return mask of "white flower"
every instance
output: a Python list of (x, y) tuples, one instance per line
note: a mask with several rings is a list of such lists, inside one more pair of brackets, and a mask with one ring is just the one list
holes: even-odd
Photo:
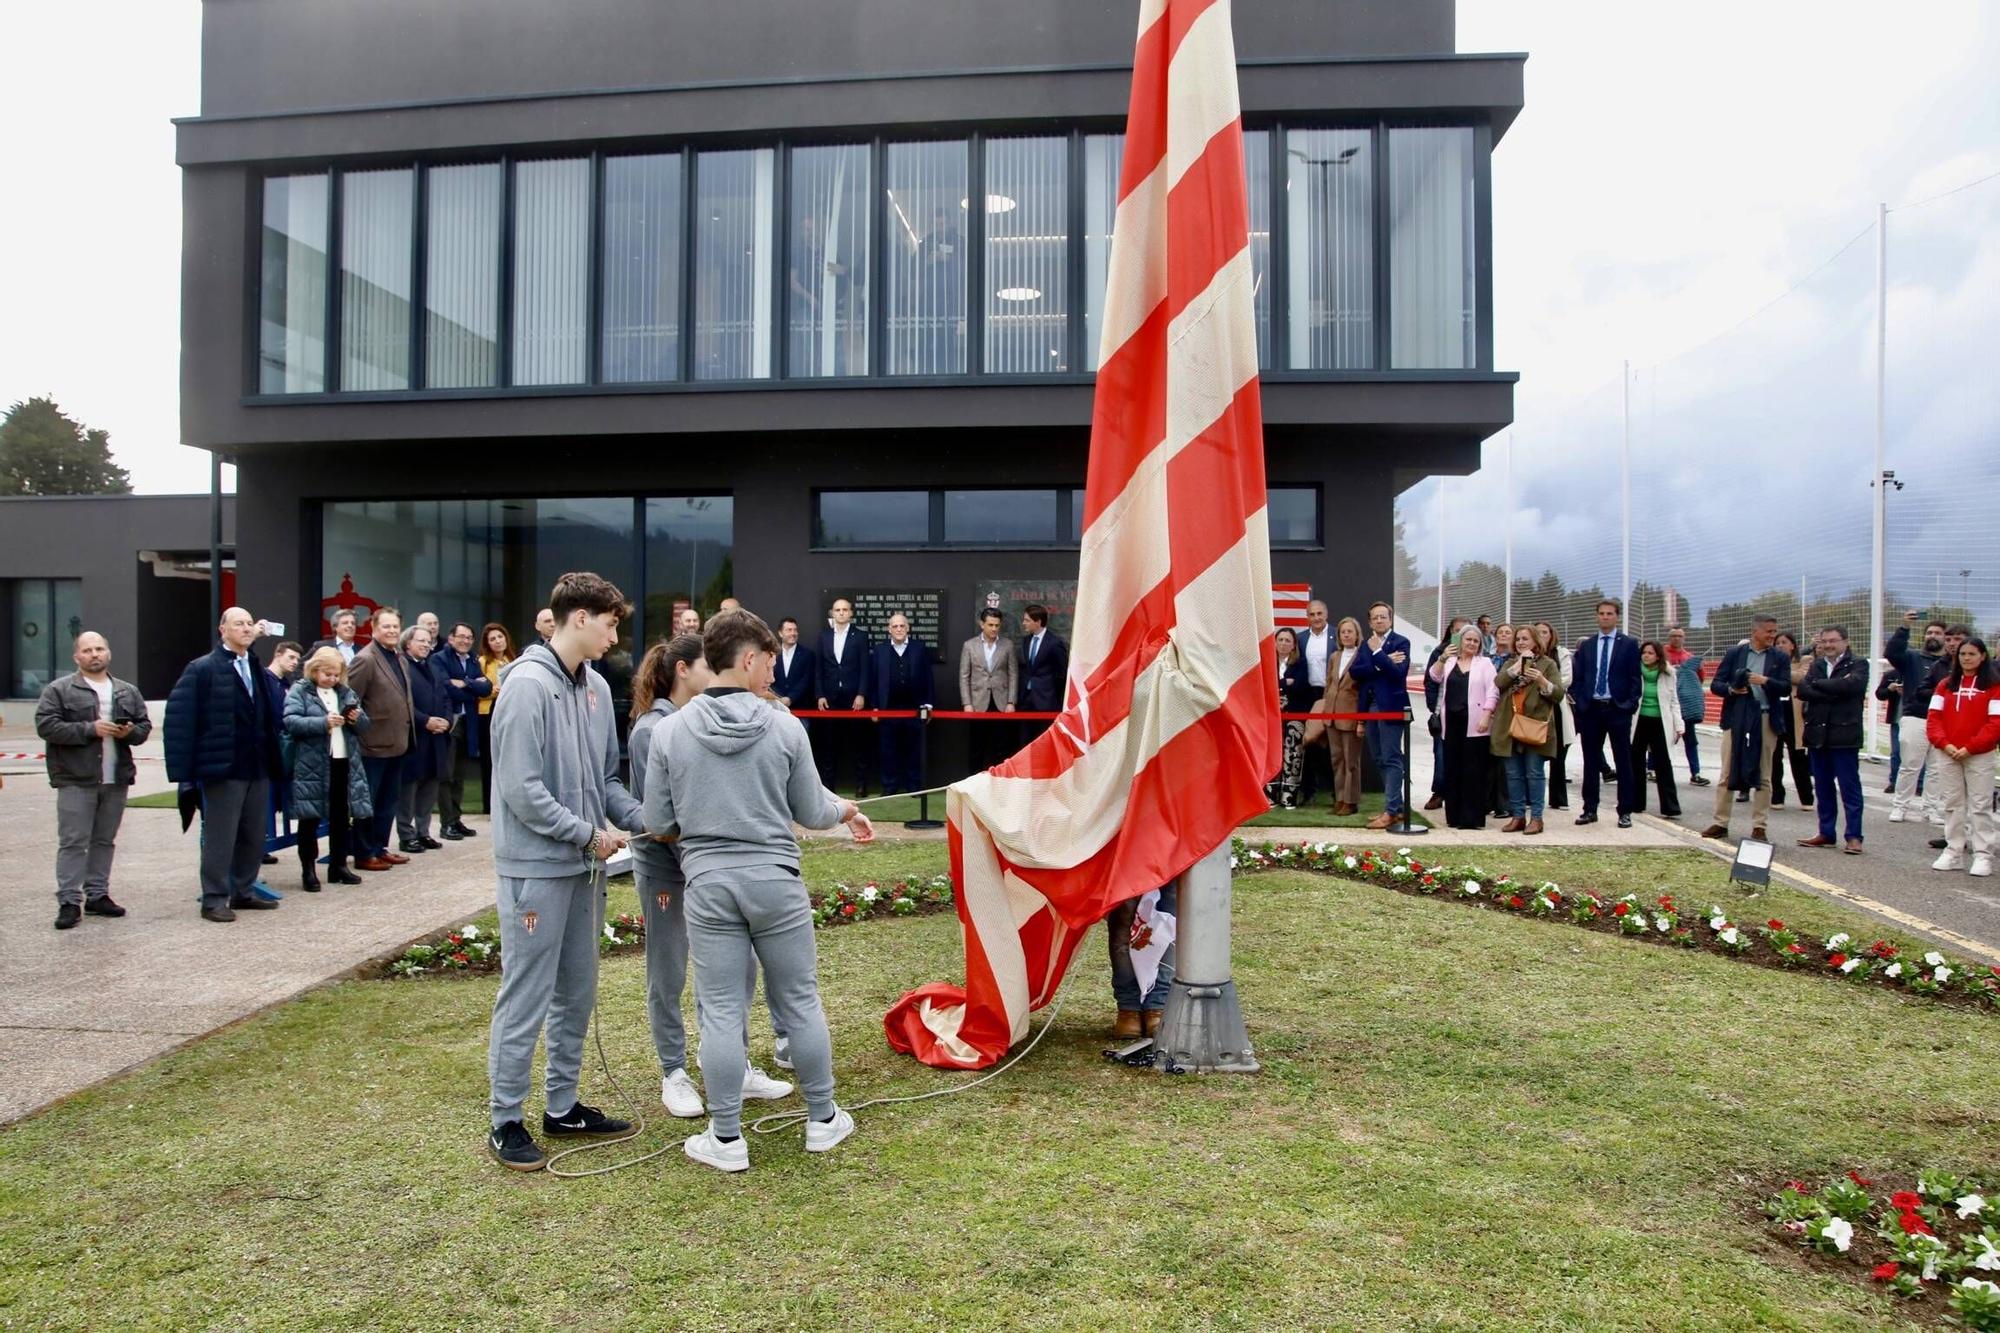
[(1962, 1290), (1980, 1290), (2000, 1298), (2000, 1284), (1987, 1280), (1971, 1278), (1961, 1280), (1960, 1286)]
[(1968, 1239), (1968, 1251), (1972, 1256), (1972, 1266), (1981, 1271), (2000, 1271), (2000, 1245), (1997, 1245), (1985, 1235), (1976, 1235)]
[(1390, 867), (1390, 872), (1393, 877), (1408, 877), (1411, 873), (1408, 867), (1401, 864)]
[(1942, 955), (1937, 952), (1933, 951), (1925, 954), (1923, 960), (1927, 966), (1936, 967), (1944, 964), (1945, 961)]
[(603, 933), (606, 939), (613, 942), (617, 942), (618, 937), (613, 927), (610, 923), (606, 923), (603, 928)]
[(1837, 1251), (1844, 1253), (1851, 1247), (1853, 1233), (1852, 1224), (1842, 1217), (1833, 1217), (1826, 1222), (1822, 1229), (1822, 1236), (1833, 1243)]
[(1347, 870), (1353, 870), (1357, 868), (1357, 858), (1351, 855), (1344, 857), (1342, 864)]
[(1979, 1215), (1985, 1210), (1986, 1202), (1980, 1194), (1968, 1194), (1957, 1199), (1957, 1216), (1962, 1219), (1968, 1219)]
[(869, 885), (862, 889), (859, 895), (861, 902), (872, 904), (879, 898), (879, 891), (875, 886)]
[(1837, 952), (1843, 949), (1851, 940), (1851, 936), (1844, 932), (1840, 932), (1827, 939), (1825, 945), (1828, 952)]
[(1726, 916), (1721, 913), (1720, 909), (1716, 909), (1708, 919), (1708, 925), (1711, 930), (1720, 931), (1728, 924)]
[(476, 924), (469, 924), (464, 926), (461, 932), (462, 938), (469, 940), (478, 938), (480, 932)]
[(1720, 939), (1726, 944), (1732, 946), (1738, 943), (1740, 936), (1736, 927), (1731, 925), (1720, 931)]
[(1839, 970), (1844, 974), (1853, 972), (1859, 967), (1862, 961), (1860, 958), (1850, 958), (1840, 966)]
[(1671, 922), (1663, 915), (1655, 914), (1655, 929), (1662, 933), (1668, 932), (1671, 928)]
[(1411, 851), (1408, 847), (1396, 848), (1396, 855), (1401, 858), (1408, 859), (1411, 855)]
[(1949, 966), (1939, 965), (1934, 967), (1933, 976), (1934, 981), (1941, 983), (1947, 982), (1954, 974)]
[(1902, 976), (1904, 969), (1904, 965), (1900, 962), (1892, 962), (1885, 970), (1885, 976), (1891, 979), (1896, 979)]
[(1477, 880), (1468, 879), (1463, 882), (1462, 887), (1462, 892), (1469, 896), (1478, 895), (1481, 891), (1481, 886)]

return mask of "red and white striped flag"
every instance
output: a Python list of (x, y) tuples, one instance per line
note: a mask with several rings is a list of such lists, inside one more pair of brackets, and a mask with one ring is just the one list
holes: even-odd
[(1228, 0), (1142, 0), (1097, 379), (1078, 594), (1064, 711), (1050, 729), (1006, 763), (953, 785), (947, 799), (951, 856), (966, 954), (966, 985), (929, 984), (903, 997), (884, 1019), (890, 1044), (933, 1066), (971, 1069), (991, 1064), (1027, 1033), (1030, 1013), (1052, 999), (1079, 939), (1114, 905), (1164, 884), (1224, 841), (1241, 821), (1268, 808), (1261, 787), (1281, 761), (1264, 469), (1242, 137)]
[(1311, 584), (1291, 583), (1273, 585), (1273, 601), (1274, 623), (1276, 628), (1304, 629), (1309, 623), (1309, 608), (1311, 600)]

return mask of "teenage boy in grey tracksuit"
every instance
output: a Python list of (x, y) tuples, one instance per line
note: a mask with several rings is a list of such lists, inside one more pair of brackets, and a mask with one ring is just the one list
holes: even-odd
[(836, 797), (821, 785), (802, 724), (766, 703), (779, 644), (763, 620), (744, 611), (717, 616), (704, 634), (704, 657), (716, 675), (716, 685), (690, 700), (654, 740), (645, 775), (645, 825), (656, 834), (678, 833), (686, 918), (696, 973), (700, 1058), (711, 1124), (683, 1145), (688, 1157), (723, 1171), (747, 1170), (749, 1153), (740, 1133), (746, 996), (742, 978), (753, 954), (763, 970), (768, 1002), (785, 1031), (809, 1112), (805, 1143), (808, 1152), (828, 1152), (853, 1131), (853, 1119), (836, 1105), (829, 1038), (817, 988), (814, 927), (792, 825), (823, 829), (846, 821), (858, 842), (872, 839), (872, 825), (853, 803)]
[(571, 573), (559, 579), (550, 597), (558, 628), (549, 643), (533, 645), (512, 665), (492, 714), (494, 854), (503, 963), (489, 1043), (491, 1155), (511, 1169), (531, 1171), (546, 1165), (546, 1157), (521, 1123), (535, 1044), (546, 1023), (547, 1037), (543, 1130), (552, 1136), (624, 1133), (630, 1126), (578, 1101), (577, 1092), (585, 1038), (594, 1007), (605, 898), (601, 865), (628, 841), (624, 832), (642, 832), (639, 805), (618, 779), (619, 751), (609, 685), (590, 664), (617, 642), (619, 622), (630, 609), (616, 587), (592, 574)]

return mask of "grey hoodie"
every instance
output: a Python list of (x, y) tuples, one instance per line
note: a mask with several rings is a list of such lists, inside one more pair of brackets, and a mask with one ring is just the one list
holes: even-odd
[[(646, 771), (654, 741), (664, 734), (668, 718), (676, 712), (676, 706), (668, 698), (659, 698), (632, 725), (627, 742), (631, 766), (631, 793), (643, 805), (646, 794)], [(663, 888), (678, 889), (684, 885), (677, 844), (656, 842), (649, 837), (638, 837), (630, 844), (636, 869), (645, 872), (649, 881), (657, 880)]]
[(690, 701), (653, 736), (643, 785), (645, 825), (656, 833), (679, 830), (680, 867), (689, 884), (716, 873), (777, 870), (797, 875), (800, 853), (792, 825), (824, 830), (840, 822), (840, 804), (819, 782), (802, 723), (746, 690), (727, 689), (705, 693)]
[(596, 829), (607, 824), (636, 833), (641, 829), (639, 804), (618, 778), (619, 754), (610, 687), (603, 677), (583, 663), (572, 675), (548, 646), (538, 644), (527, 648), (510, 668), (492, 712), (494, 863), (499, 876), (515, 878), (562, 878), (586, 873), (594, 864), (589, 850)]

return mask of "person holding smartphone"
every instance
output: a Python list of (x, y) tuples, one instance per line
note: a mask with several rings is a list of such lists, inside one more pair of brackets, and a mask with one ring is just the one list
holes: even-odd
[(58, 910), (55, 929), (74, 929), (85, 913), (114, 919), (126, 914), (108, 893), (108, 882), (129, 788), (137, 775), (131, 749), (146, 740), (153, 729), (142, 694), (133, 684), (110, 676), (111, 651), (104, 636), (87, 630), (76, 637), (72, 656), (78, 670), (53, 680), (40, 694), (35, 715), (36, 732), (43, 742), (50, 785), (57, 790), (58, 846), (56, 865)]

